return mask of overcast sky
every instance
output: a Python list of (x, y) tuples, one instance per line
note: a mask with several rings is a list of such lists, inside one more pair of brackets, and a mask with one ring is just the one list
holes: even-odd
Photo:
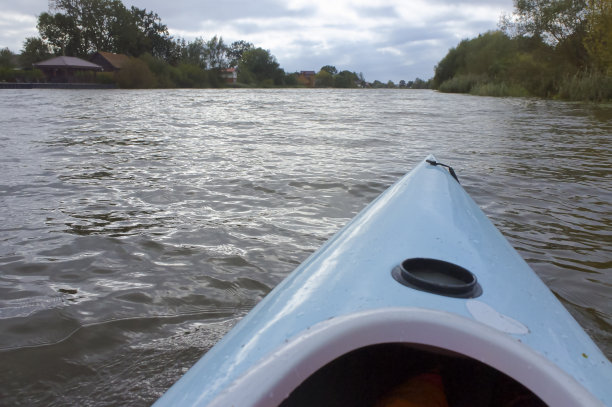
[[(432, 77), (435, 64), (446, 55), (449, 48), (456, 46), (461, 39), (469, 38), (496, 28), (501, 14), (513, 12), (512, 0), (251, 0), (122, 0), (126, 7), (134, 6), (156, 12), (168, 27), (171, 35), (191, 41), (198, 36), (207, 39), (220, 34), (227, 45), (236, 40), (245, 40), (270, 51), (286, 71), (318, 70), (325, 65), (334, 65), (339, 70), (347, 70), (363, 73), (367, 81), (410, 80), (417, 78), (428, 79)], [(48, 10), (48, 0), (0, 0), (3, 11), (0, 15), (0, 48), (8, 47), (13, 52), (19, 52), (26, 37), (39, 35), (36, 29), (37, 15)]]

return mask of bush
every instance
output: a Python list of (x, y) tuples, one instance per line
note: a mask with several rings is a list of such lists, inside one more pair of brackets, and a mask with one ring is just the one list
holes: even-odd
[(146, 63), (139, 59), (132, 58), (125, 65), (117, 75), (117, 84), (122, 88), (152, 88), (158, 85), (155, 75), (151, 71)]
[(0, 81), (3, 82), (11, 82), (15, 80), (15, 71), (14, 69), (10, 67), (0, 66)]
[(95, 79), (96, 83), (107, 85), (114, 84), (115, 84), (115, 74), (112, 72), (102, 72), (97, 74)]

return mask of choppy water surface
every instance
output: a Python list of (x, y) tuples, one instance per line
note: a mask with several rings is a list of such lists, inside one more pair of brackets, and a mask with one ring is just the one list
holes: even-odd
[(612, 356), (612, 273), (611, 269), (612, 189), (612, 107), (526, 99), (502, 99), (438, 94), (430, 91), (236, 90), (98, 91), (1, 90), (0, 95), (0, 391), (1, 405), (149, 405), (286, 275), (368, 203), (430, 152), (454, 166), (466, 189), (605, 352)]

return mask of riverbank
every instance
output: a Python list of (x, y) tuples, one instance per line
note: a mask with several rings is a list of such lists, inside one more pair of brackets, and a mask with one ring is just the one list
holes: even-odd
[(83, 83), (22, 83), (0, 82), (0, 89), (116, 89), (118, 85), (112, 84)]

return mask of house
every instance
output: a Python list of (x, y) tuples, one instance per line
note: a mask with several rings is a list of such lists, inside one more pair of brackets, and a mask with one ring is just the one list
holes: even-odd
[(33, 64), (33, 67), (41, 70), (44, 74), (48, 82), (61, 83), (72, 83), (93, 82), (98, 71), (103, 71), (101, 66), (85, 60), (75, 57), (63, 56), (59, 56), (40, 62)]
[(123, 68), (129, 61), (129, 57), (127, 55), (110, 53), (111, 52), (98, 51), (90, 58), (90, 62), (94, 63), (101, 66), (105, 72), (116, 72)]
[(227, 68), (221, 70), (220, 73), (221, 78), (223, 79), (226, 84), (236, 84), (237, 82), (237, 69), (235, 68)]
[(298, 82), (302, 85), (308, 87), (314, 87), (315, 85), (315, 71), (301, 71), (299, 75), (298, 76)]

